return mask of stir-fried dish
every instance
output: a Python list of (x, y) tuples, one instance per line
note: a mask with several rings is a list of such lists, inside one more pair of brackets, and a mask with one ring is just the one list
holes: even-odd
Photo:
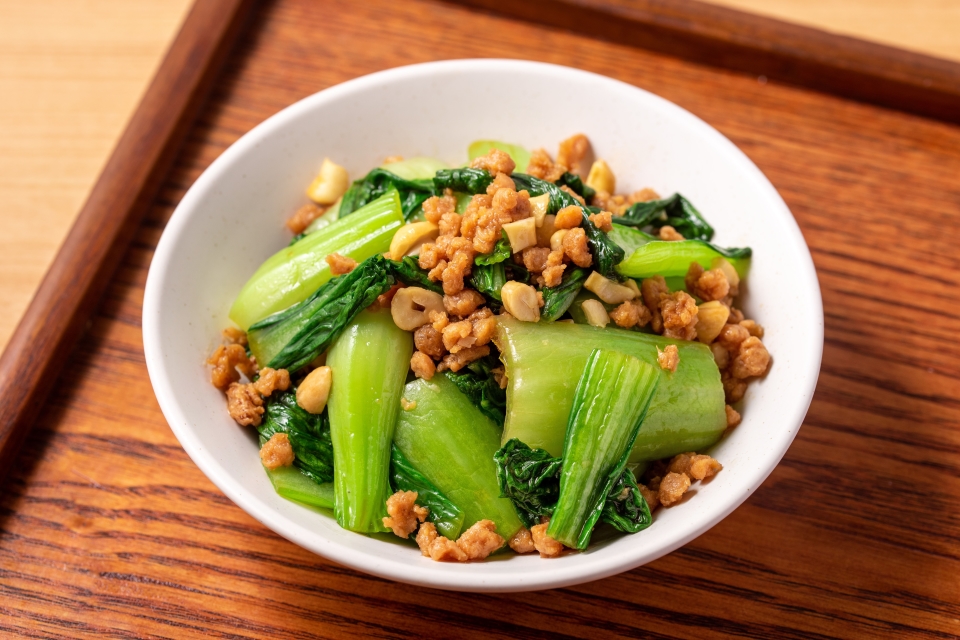
[(665, 198), (650, 189), (618, 195), (613, 169), (593, 156), (588, 138), (578, 134), (562, 142), (557, 157), (505, 143), (481, 140), (469, 146), (469, 165), (452, 168), (434, 159), (393, 157), (351, 184), (345, 169), (327, 159), (307, 191), (310, 201), (287, 220), (294, 240), (262, 264), (236, 297), (222, 343), (209, 359), (213, 385), (225, 392), (229, 414), (241, 425), (258, 429), (261, 462), (277, 492), (290, 500), (331, 510), (340, 526), (361, 533), (388, 532), (415, 541), (424, 556), (440, 561), (478, 561), (501, 549), (552, 557), (587, 547), (597, 526), (631, 535), (651, 525), (656, 508), (678, 504), (693, 482), (706, 480), (721, 471), (721, 463), (703, 452), (741, 421), (737, 408), (750, 380), (764, 375), (771, 359), (762, 342), (763, 328), (737, 309), (738, 294), (749, 264), (750, 248), (726, 249), (710, 244), (714, 230), (690, 201), (678, 193)]

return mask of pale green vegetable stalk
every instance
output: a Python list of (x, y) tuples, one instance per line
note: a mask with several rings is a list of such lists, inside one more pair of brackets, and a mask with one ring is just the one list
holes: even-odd
[(296, 467), (290, 466), (273, 469), (265, 469), (270, 480), (276, 492), (284, 498), (311, 506), (328, 509), (334, 509), (334, 488), (333, 483), (318, 483), (306, 476)]
[(477, 140), (470, 144), (468, 148), (468, 156), (471, 161), (477, 158), (488, 154), (492, 149), (496, 148), (510, 155), (516, 165), (515, 172), (524, 173), (529, 163), (530, 153), (523, 146), (492, 140)]
[(657, 348), (676, 344), (681, 358), (676, 373), (665, 375), (652, 400), (644, 426), (635, 443), (629, 461), (656, 460), (687, 451), (698, 451), (716, 442), (726, 428), (724, 395), (719, 372), (709, 348), (701, 343), (677, 340), (610, 327), (601, 329), (586, 325), (562, 323), (536, 324), (501, 317), (498, 321), (497, 341), (509, 380), (507, 390), (507, 410), (502, 442), (517, 438), (532, 448), (543, 448), (553, 456), (560, 456), (578, 377), (576, 373), (582, 370), (594, 348), (620, 351), (657, 367)]
[(387, 252), (394, 233), (404, 223), (399, 197), (394, 190), (344, 218), (337, 220), (283, 249), (266, 260), (242, 288), (230, 311), (230, 318), (245, 331), (254, 323), (304, 300), (333, 276), (324, 257), (336, 252), (360, 262), (375, 254)]
[(583, 549), (587, 547), (594, 527), (599, 520), (610, 489), (621, 475), (661, 376), (659, 367), (643, 363), (634, 357), (613, 351), (594, 349), (589, 356), (578, 383), (567, 425), (562, 460), (559, 497), (547, 531), (549, 536), (569, 547)]
[(406, 180), (432, 179), (438, 170), (451, 168), (448, 164), (440, 160), (429, 157), (413, 157), (400, 161), (381, 165), (380, 168), (385, 169), (397, 176)]
[(514, 535), (522, 525), (509, 498), (501, 498), (494, 455), (500, 447), (500, 428), (486, 416), (444, 375), (438, 374), (429, 381), (418, 379), (406, 385), (403, 396), (408, 403), (416, 403), (410, 409), (401, 411), (397, 423), (394, 443), (407, 459), (462, 511), (464, 530), (483, 518), (491, 520), (497, 525), (497, 533), (507, 539)]
[(335, 514), (340, 526), (350, 530), (367, 533), (385, 531), (382, 520), (386, 513), (385, 503), (389, 493), (389, 479), (391, 448), (402, 392), (412, 353), (412, 336), (395, 325), (389, 312), (382, 310), (378, 312), (363, 311), (342, 333), (328, 353), (327, 364), (332, 369), (332, 384), (328, 407), (334, 455)]
[(736, 249), (723, 249), (703, 240), (662, 241), (638, 230), (615, 224), (608, 237), (625, 250), (626, 256), (616, 267), (616, 271), (623, 276), (640, 279), (658, 275), (668, 278), (685, 276), (692, 262), (696, 262), (705, 268), (711, 268), (713, 260), (722, 257), (729, 261), (737, 271), (741, 278), (745, 278), (749, 268), (751, 252), (750, 248)]

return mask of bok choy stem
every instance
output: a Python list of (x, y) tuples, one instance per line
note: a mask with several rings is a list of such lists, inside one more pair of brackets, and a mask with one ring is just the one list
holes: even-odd
[(293, 245), (282, 249), (264, 262), (242, 288), (230, 311), (230, 318), (243, 330), (273, 314), (289, 308), (307, 298), (332, 277), (329, 266), (323, 258), (336, 252), (360, 262), (374, 255), (388, 251), (393, 235), (403, 222), (399, 198), (395, 192), (391, 192), (357, 211), (347, 219), (340, 219), (308, 235)]
[(371, 304), (394, 284), (393, 272), (395, 263), (380, 255), (373, 255), (349, 273), (331, 279), (301, 303), (265, 319), (250, 327), (248, 337), (251, 350), (259, 362), (276, 369), (284, 368), (293, 372), (304, 366), (322, 353), (357, 314)]
[(400, 412), (393, 441), (408, 460), (464, 513), (464, 530), (483, 518), (496, 522), (498, 534), (508, 539), (520, 529), (521, 523), (511, 501), (500, 496), (494, 455), (500, 444), (500, 429), (443, 375), (436, 375), (429, 381), (418, 379), (407, 384), (403, 392), (409, 408)]
[(586, 325), (562, 323), (534, 324), (500, 316), (495, 341), (500, 350), (508, 378), (506, 415), (502, 443), (516, 437), (531, 447), (544, 449), (558, 457), (563, 449), (564, 437), (578, 379), (569, 372), (582, 370), (594, 348), (609, 349), (630, 355), (658, 367), (657, 350), (673, 344), (678, 347), (680, 362), (676, 372), (665, 375), (654, 396), (642, 430), (634, 445), (630, 462), (662, 459), (687, 451), (698, 451), (715, 443), (726, 428), (724, 395), (719, 372), (710, 349), (701, 343), (664, 338), (660, 336), (609, 327), (602, 329)]
[(413, 347), (411, 334), (396, 327), (389, 312), (363, 311), (343, 332), (329, 352), (326, 364), (332, 369), (332, 383), (328, 407), (334, 455), (335, 512), (340, 527), (359, 532), (385, 531), (381, 518), (386, 515), (385, 503), (388, 496), (391, 447), (403, 388)]
[(563, 450), (559, 497), (547, 530), (548, 535), (569, 547), (583, 549), (588, 545), (594, 525), (599, 521), (609, 493), (621, 476), (649, 405), (660, 380), (660, 369), (623, 353), (595, 348), (589, 356), (577, 386), (568, 422)]

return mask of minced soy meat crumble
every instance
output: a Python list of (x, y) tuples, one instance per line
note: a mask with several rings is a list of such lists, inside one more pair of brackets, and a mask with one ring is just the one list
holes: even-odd
[[(510, 177), (517, 165), (508, 153), (496, 149), (471, 161), (470, 167), (488, 171), (493, 178), (485, 192), (471, 196), (460, 214), (452, 191), (427, 198), (422, 204), (423, 218), (435, 232), (415, 253), (416, 264), (443, 289), (432, 309), (418, 303), (413, 308), (423, 316), (411, 330), (414, 348), (409, 367), (414, 377), (429, 380), (443, 371), (457, 372), (490, 354), (498, 316), (510, 315), (522, 321), (539, 321), (546, 291), (561, 284), (564, 274), (575, 267), (590, 268), (595, 263), (584, 228), (585, 210), (577, 206), (562, 207), (553, 215), (543, 215), (544, 199), (536, 200)], [(679, 341), (699, 341), (708, 345), (718, 368), (726, 400), (726, 425), (729, 430), (741, 423), (741, 413), (732, 406), (743, 398), (749, 381), (764, 375), (770, 365), (770, 355), (763, 343), (764, 329), (734, 306), (740, 289), (739, 277), (729, 262), (721, 261), (708, 269), (693, 261), (683, 279), (685, 288), (672, 291), (661, 275), (619, 284), (622, 297), (608, 306), (594, 305), (586, 320), (591, 324), (646, 331)], [(536, 552), (546, 559), (563, 555), (567, 548), (547, 534), (549, 517), (504, 539), (491, 520), (476, 521), (455, 540), (441, 536), (416, 491), (396, 491), (387, 500), (382, 524), (399, 537), (414, 539), (423, 555), (437, 561), (465, 562), (483, 559), (506, 545), (519, 555)], [(322, 365), (322, 357), (300, 372), (260, 367), (247, 348), (247, 335), (232, 326), (223, 332), (223, 341), (208, 358), (213, 386), (225, 393), (229, 415), (241, 426), (260, 426), (266, 398), (278, 391), (286, 391), (301, 374)], [(555, 183), (565, 175), (581, 176), (590, 168), (588, 184), (596, 190), (589, 202), (565, 184), (560, 188), (582, 203), (599, 208), (587, 218), (603, 234), (613, 230), (614, 216), (621, 216), (631, 205), (661, 199), (654, 190), (646, 188), (630, 194), (616, 194), (607, 163), (600, 160), (584, 167), (592, 152), (587, 137), (579, 134), (562, 142), (555, 159), (543, 148), (531, 152), (526, 174)], [(724, 468), (709, 455), (687, 452), (650, 464), (638, 478), (638, 489), (651, 510), (680, 503), (693, 483), (707, 481)], [(489, 255), (509, 236), (513, 250), (509, 260), (530, 277), (525, 282), (511, 281), (503, 289), (502, 303), (495, 306), (469, 284), (476, 257)], [(268, 470), (293, 465), (296, 456), (286, 433), (275, 433), (260, 449), (261, 462)], [(286, 223), (293, 233), (301, 234), (331, 206), (311, 203), (299, 208)], [(656, 352), (657, 363), (668, 376), (684, 366), (675, 343)], [(325, 258), (333, 276), (351, 273), (359, 264), (352, 258), (333, 252)], [(404, 285), (398, 283), (378, 297), (372, 308), (393, 309), (395, 314)], [(322, 411), (331, 384), (328, 368), (325, 388), (311, 388), (313, 406)], [(687, 239), (674, 227), (663, 223), (656, 232), (658, 239), (673, 242)], [(510, 233), (529, 218), (526, 244), (517, 249)], [(508, 385), (503, 366), (490, 371), (501, 390)], [(413, 410), (417, 405), (402, 399), (403, 410)]]

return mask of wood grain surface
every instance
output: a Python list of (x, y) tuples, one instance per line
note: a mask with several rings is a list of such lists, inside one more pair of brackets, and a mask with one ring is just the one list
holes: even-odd
[(30, 0), (0, 0), (0, 202), (0, 309), (0, 351), (5, 346), (122, 133), (192, 3), (188, 0)]
[[(957, 127), (706, 67), (633, 48), (431, 1), (276, 0), (261, 6), (240, 53), (234, 56), (142, 225), (85, 337), (68, 363), (0, 498), (0, 634), (30, 637), (411, 637), (571, 637), (954, 638), (960, 633), (960, 351), (952, 338), (960, 331), (960, 280), (956, 247), (960, 241), (960, 131)], [(665, 558), (619, 576), (562, 590), (506, 596), (445, 593), (383, 581), (344, 568), (283, 541), (229, 502), (186, 457), (158, 410), (145, 372), (139, 316), (147, 267), (163, 226), (186, 189), (220, 152), (255, 124), (299, 98), (352, 77), (397, 65), (436, 59), (475, 56), (517, 57), (567, 64), (621, 79), (671, 99), (714, 125), (743, 149), (772, 180), (794, 212), (812, 250), (823, 292), (827, 338), (820, 383), (804, 427), (779, 467), (744, 505), (706, 534)]]
[(881, 43), (960, 62), (960, 2), (953, 0), (709, 0), (714, 3), (827, 31)]
[(696, 62), (822, 91), (839, 96), (960, 124), (960, 64), (785, 22), (695, 0), (533, 0), (509, 4), (496, 0), (454, 0), (463, 4), (629, 46), (636, 46)]
[(13, 460), (55, 380), (103, 294), (146, 211), (153, 200), (195, 116), (249, 12), (248, 0), (198, 0), (195, 4), (100, 177), (0, 358), (0, 482), (13, 465)]

